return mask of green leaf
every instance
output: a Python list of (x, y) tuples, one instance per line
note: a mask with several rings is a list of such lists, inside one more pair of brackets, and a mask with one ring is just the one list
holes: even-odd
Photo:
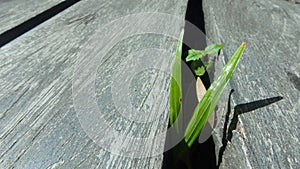
[(197, 76), (201, 76), (207, 71), (209, 72), (211, 69), (214, 63), (213, 61), (209, 61), (204, 65), (202, 61), (201, 60), (197, 60), (197, 61), (192, 62), (191, 67), (193, 71), (194, 71)]
[(199, 136), (201, 132), (202, 129), (206, 123), (209, 117), (215, 108), (220, 99), (221, 95), (222, 95), (223, 91), (231, 77), (243, 53), (246, 44), (243, 42), (223, 69), (217, 78), (212, 84), (207, 91), (202, 99), (196, 107), (194, 111), (194, 113), (186, 129), (184, 139), (188, 146), (191, 147), (194, 142)]
[(218, 44), (212, 44), (205, 48), (205, 50), (200, 50), (190, 49), (188, 52), (188, 56), (186, 58), (186, 62), (199, 60), (200, 59), (204, 57), (209, 54), (218, 53), (221, 48), (222, 50), (223, 46), (224, 45)]
[(206, 70), (204, 66), (201, 66), (196, 69), (194, 71), (197, 76), (202, 76), (205, 72)]
[(176, 53), (173, 63), (172, 68), (170, 92), (170, 125), (174, 125), (173, 124), (176, 120), (181, 109), (181, 99), (182, 95), (181, 90), (182, 92), (181, 85), (181, 63), (182, 47), (182, 43), (183, 35), (184, 31), (182, 31), (180, 37), (180, 39), (177, 46)]
[(200, 59), (204, 57), (205, 55), (206, 57), (206, 52), (203, 50), (198, 50), (190, 49), (188, 52), (188, 56), (186, 58), (186, 62), (191, 61), (199, 60)]
[(208, 46), (205, 48), (206, 55), (207, 54), (209, 54), (218, 53), (220, 49), (221, 50), (223, 47), (223, 45), (219, 44), (213, 44)]

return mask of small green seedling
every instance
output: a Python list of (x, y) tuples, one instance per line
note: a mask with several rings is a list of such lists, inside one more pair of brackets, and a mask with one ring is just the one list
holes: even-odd
[(172, 69), (172, 73), (170, 91), (170, 121), (170, 125), (173, 125), (178, 116), (178, 115), (181, 110), (181, 99), (182, 95), (181, 78), (181, 64), (182, 46), (183, 32), (182, 30), (180, 37), (177, 48), (176, 53), (173, 64)]
[[(216, 79), (209, 88), (195, 109), (193, 115), (186, 128), (185, 133), (184, 139), (186, 144), (191, 147), (194, 142), (199, 136), (203, 127), (206, 123), (209, 117), (214, 110), (219, 101), (222, 94), (227, 84), (236, 68), (245, 48), (246, 44), (244, 41), (241, 45), (233, 55)], [(170, 92), (170, 125), (173, 125), (176, 120), (181, 109), (181, 99), (182, 95), (181, 80), (181, 67), (182, 41), (183, 33), (181, 33), (180, 41), (177, 47), (176, 55), (173, 63), (172, 70), (172, 74)], [(212, 65), (211, 61), (205, 64), (200, 60), (208, 54), (218, 53), (217, 52), (224, 47), (219, 44), (214, 44), (209, 46), (203, 50), (195, 50), (193, 49), (189, 50), (188, 55), (185, 61), (192, 61), (191, 67), (194, 72), (198, 77), (204, 74), (208, 67)]]
[(241, 57), (245, 48), (246, 44), (244, 41), (225, 66), (217, 78), (212, 84), (207, 91), (204, 96), (196, 107), (194, 111), (194, 113), (189, 123), (185, 132), (185, 138), (184, 136), (185, 141), (189, 147), (191, 147), (193, 143), (199, 136), (202, 129), (206, 123), (209, 117), (215, 108), (218, 103), (223, 92), (233, 73), (234, 72)]
[(194, 72), (196, 76), (201, 76), (214, 65), (212, 61), (208, 61), (206, 64), (202, 59), (206, 56), (211, 54), (218, 53), (223, 47), (223, 45), (219, 44), (213, 44), (203, 49), (205, 50), (199, 50), (191, 49), (188, 51), (188, 55), (186, 58), (186, 62), (192, 61), (191, 66), (191, 67)]
[[(179, 42), (177, 46), (176, 53), (172, 68), (172, 74), (170, 92), (170, 125), (173, 125), (178, 116), (179, 113), (181, 109), (181, 99), (182, 95), (181, 78), (181, 62), (182, 48), (183, 30), (181, 33)], [(192, 49), (188, 51), (188, 55), (186, 59), (186, 62), (192, 61), (191, 65), (192, 69), (197, 76), (202, 76), (211, 66), (212, 68), (213, 63), (214, 62), (210, 61), (206, 63), (201, 60), (202, 59), (206, 56), (210, 54), (218, 53), (223, 47), (223, 45), (217, 44), (213, 44), (203, 49), (205, 50), (196, 50)]]

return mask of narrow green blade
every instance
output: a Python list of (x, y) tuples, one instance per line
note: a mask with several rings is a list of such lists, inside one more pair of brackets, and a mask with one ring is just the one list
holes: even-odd
[(223, 69), (217, 78), (212, 84), (207, 91), (202, 99), (196, 107), (194, 111), (194, 113), (189, 123), (185, 132), (185, 141), (190, 148), (194, 142), (199, 136), (202, 129), (206, 123), (210, 115), (213, 111), (218, 103), (223, 92), (227, 84), (236, 68), (245, 48), (246, 44), (247, 43), (243, 42)]
[(182, 47), (182, 43), (184, 31), (182, 31), (180, 37), (180, 39), (177, 46), (176, 53), (175, 57), (173, 62), (172, 69), (170, 92), (170, 125), (173, 125), (177, 118), (181, 108), (181, 99), (182, 95), (181, 82), (181, 63)]

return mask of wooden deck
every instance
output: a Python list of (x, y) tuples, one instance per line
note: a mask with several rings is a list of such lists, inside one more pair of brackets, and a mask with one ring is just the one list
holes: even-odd
[(20, 0), (11, 0), (7, 1), (5, 0), (1, 0), (0, 3), (0, 34), (16, 26), (33, 17), (50, 8), (54, 6), (63, 1), (64, 0), (45, 0), (41, 1), (31, 0), (26, 1)]
[[(73, 103), (72, 88), (73, 76), (80, 51), (94, 32), (114, 20), (127, 15), (142, 12), (161, 12), (176, 16), (184, 20), (186, 1), (178, 2), (174, 0), (150, 1), (129, 0), (123, 1), (115, 0), (109, 1), (97, 0), (79, 2), (28, 32), (4, 46), (0, 50), (0, 129), (0, 168), (160, 168), (162, 161), (162, 154), (154, 157), (140, 158), (122, 157), (111, 153), (103, 149), (93, 142), (83, 130), (77, 117)], [(139, 48), (151, 47), (164, 48), (174, 54), (168, 55), (170, 61), (173, 58), (177, 43), (176, 39), (171, 40), (165, 37), (161, 37), (149, 34), (144, 36), (137, 35), (122, 41), (114, 46), (115, 54), (111, 56), (116, 65), (119, 58), (125, 57)], [(168, 84), (161, 85), (164, 81), (153, 82), (153, 79), (158, 79), (158, 74), (140, 74), (141, 78), (149, 78), (146, 82), (154, 91), (168, 88)], [(160, 125), (139, 126), (140, 133), (156, 132), (166, 127), (167, 122), (165, 117)], [(119, 127), (124, 127), (123, 132), (136, 131), (133, 125), (117, 119)], [(171, 26), (176, 30), (178, 38), (184, 23), (169, 22)], [(146, 95), (140, 98), (131, 98), (143, 106), (143, 101), (147, 102)], [(98, 85), (104, 85), (101, 80), (107, 80), (108, 74), (100, 74)], [(8, 22), (5, 26), (1, 24), (1, 30), (8, 29), (16, 25)], [(102, 105), (101, 98), (105, 97), (98, 92), (100, 100), (98, 104)], [(166, 114), (168, 101), (164, 100), (164, 105)], [(18, 4), (17, 0), (3, 3)], [(163, 136), (160, 143), (163, 149), (164, 137)], [(130, 59), (127, 64), (131, 65), (134, 60)], [(105, 68), (114, 69), (109, 64)], [(128, 49), (129, 44), (136, 48)], [(148, 141), (149, 147), (155, 144)], [(29, 17), (40, 11), (34, 11)], [(170, 27), (160, 28), (166, 31)], [(44, 3), (39, 4), (45, 9)], [(139, 83), (132, 85), (136, 88)], [(27, 12), (21, 11), (19, 15)], [(126, 76), (122, 80), (126, 81)], [(132, 146), (129, 142), (128, 147)]]
[[(300, 147), (300, 124), (298, 119), (300, 110), (300, 52), (300, 5), (287, 2), (282, 0), (250, 1), (242, 1), (244, 0), (232, 1), (226, 0), (221, 2), (213, 0), (204, 0), (204, 8), (207, 36), (211, 41), (222, 43), (225, 47), (220, 59), (218, 63), (223, 64), (228, 60), (239, 45), (243, 41), (247, 42), (247, 47), (233, 78), (230, 83), (230, 87), (236, 90), (233, 96), (234, 105), (277, 96), (282, 96), (283, 100), (271, 105), (240, 116), (239, 121), (238, 130), (234, 134), (233, 139), (224, 154), (222, 168), (300, 168), (300, 149), (295, 147)], [(216, 144), (220, 144), (222, 136), (221, 131), (217, 131), (214, 135)], [(220, 126), (216, 128), (222, 130), (223, 124), (219, 122)]]
[[(140, 159), (133, 156), (119, 156), (101, 147), (89, 137), (90, 133), (86, 132), (78, 116), (72, 89), (74, 80), (83, 49), (90, 48), (94, 53), (99, 47), (97, 43), (86, 44), (100, 30), (120, 17), (143, 12), (153, 12), (166, 13), (184, 20), (187, 1), (167, 0), (144, 1), (138, 0), (91, 0), (79, 2), (70, 7), (0, 48), (0, 168), (117, 168), (162, 168), (162, 155), (150, 156), (147, 149), (163, 149), (165, 135), (159, 136), (160, 142), (145, 142), (145, 149), (140, 151), (146, 156)], [(300, 103), (300, 5), (280, 0), (250, 1), (246, 0), (230, 1), (203, 0), (206, 30), (210, 42), (224, 44), (225, 48), (217, 61), (217, 65), (223, 65), (242, 41), (247, 41), (247, 49), (229, 86), (235, 90), (233, 96), (234, 104), (243, 103), (276, 96), (283, 96), (283, 100), (275, 104), (240, 116), (238, 129), (234, 133), (232, 142), (228, 145), (223, 157), (222, 168), (300, 168), (300, 125), (299, 121)], [(167, 126), (168, 98), (163, 98), (159, 105), (152, 96), (158, 93), (167, 96), (169, 84), (166, 80), (170, 77), (153, 71), (142, 72), (134, 78), (115, 76), (115, 66), (135, 67), (137, 60), (127, 57), (143, 49), (161, 48), (170, 53), (166, 55), (167, 67), (171, 66), (177, 42), (174, 38), (147, 33), (120, 39), (109, 51), (97, 68), (95, 82), (87, 82), (95, 84), (95, 94), (98, 106), (103, 111), (107, 121), (117, 130), (123, 134), (145, 137), (165, 130)], [(0, 34), (16, 26), (63, 1), (61, 0), (25, 1), (21, 0), (0, 0)], [(131, 122), (117, 114), (118, 109), (112, 106), (111, 84), (118, 81), (122, 84), (131, 81), (129, 100), (138, 109), (152, 112), (144, 118), (154, 118), (153, 112), (161, 112), (159, 122), (148, 125), (141, 125)], [(163, 23), (157, 18), (152, 19), (150, 14), (143, 24), (155, 25), (163, 32), (172, 32), (179, 35), (184, 23), (173, 20)], [(221, 120), (213, 134), (216, 142), (216, 155), (221, 144), (221, 132), (223, 125)], [(135, 146), (127, 140), (122, 146), (129, 149)], [(225, 110), (219, 110), (220, 117), (225, 114)], [(114, 29), (107, 28), (108, 32), (113, 33)], [(127, 29), (125, 25), (118, 33)], [(92, 120), (91, 125), (97, 124)]]

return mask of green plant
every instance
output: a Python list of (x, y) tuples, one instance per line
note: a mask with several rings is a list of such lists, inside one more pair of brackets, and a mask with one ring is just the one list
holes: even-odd
[(170, 90), (170, 118), (169, 116), (170, 121), (170, 125), (173, 125), (178, 116), (179, 113), (181, 109), (181, 99), (182, 95), (181, 80), (181, 64), (182, 46), (183, 32), (182, 30), (180, 37), (180, 39), (178, 43), (174, 60), (172, 67), (172, 72)]
[(223, 48), (223, 45), (219, 44), (213, 44), (211, 45), (210, 45), (203, 50), (199, 50), (191, 49), (188, 51), (188, 55), (186, 58), (186, 62), (192, 61), (191, 66), (192, 69), (197, 76), (201, 76), (208, 70), (212, 67), (213, 63), (212, 61), (204, 62), (202, 59), (207, 55), (217, 53)]
[[(214, 82), (211, 85), (201, 100), (196, 107), (194, 111), (193, 115), (186, 128), (185, 133), (184, 139), (186, 144), (191, 147), (194, 142), (199, 136), (202, 129), (213, 111), (218, 103), (223, 92), (227, 84), (236, 68), (245, 48), (246, 44), (247, 43), (243, 42), (225, 66)], [(170, 125), (175, 125), (177, 128), (177, 124), (174, 124), (176, 120), (181, 109), (181, 99), (182, 95), (181, 80), (181, 63), (182, 45), (182, 41), (183, 33), (181, 33), (180, 41), (177, 47), (176, 54), (173, 64), (172, 69), (172, 74), (170, 92)], [(216, 53), (224, 47), (219, 44), (214, 44), (209, 46), (203, 50), (196, 50), (192, 49), (188, 51), (188, 55), (185, 61), (192, 61), (191, 68), (197, 76), (203, 75), (208, 68), (213, 64), (211, 62), (204, 63), (200, 60), (208, 54)]]

